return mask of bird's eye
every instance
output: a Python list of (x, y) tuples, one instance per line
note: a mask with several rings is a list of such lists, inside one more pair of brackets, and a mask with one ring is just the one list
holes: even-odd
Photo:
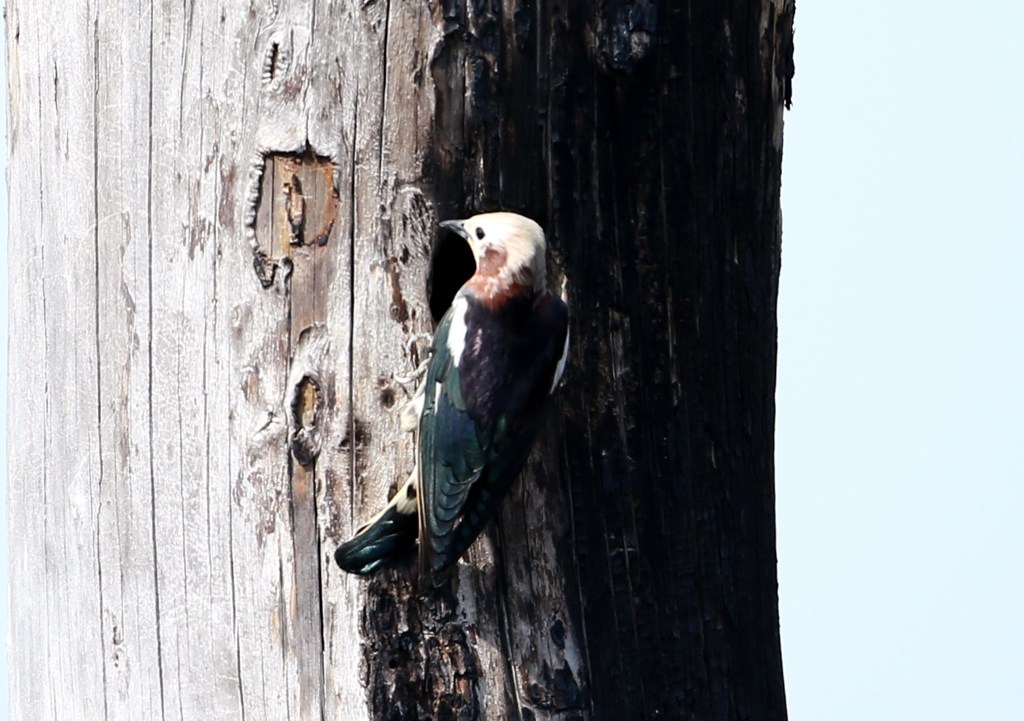
[(483, 239), (485, 236), (485, 232), (482, 227), (477, 226), (475, 233), (478, 239)]

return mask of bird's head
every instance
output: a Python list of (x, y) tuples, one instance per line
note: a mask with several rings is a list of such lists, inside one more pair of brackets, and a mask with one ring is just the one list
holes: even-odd
[(464, 220), (443, 221), (440, 225), (457, 233), (468, 242), (475, 256), (477, 269), (469, 284), (477, 294), (488, 297), (521, 292), (536, 293), (544, 290), (546, 281), (546, 244), (543, 229), (533, 220), (512, 212), (495, 212), (476, 215)]

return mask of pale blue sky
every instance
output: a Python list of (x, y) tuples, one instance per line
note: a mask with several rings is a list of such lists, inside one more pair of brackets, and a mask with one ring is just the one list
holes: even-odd
[(777, 439), (777, 520), (783, 650), (791, 721), (1024, 720), (1024, 429), (1024, 4), (1013, 2), (804, 2), (797, 2), (794, 107), (786, 116), (783, 184), (784, 235), (780, 303)]
[[(1018, 721), (1024, 717), (1019, 689), (1024, 675), (1024, 330), (1024, 3), (990, 0), (970, 5), (948, 2), (801, 2), (797, 9), (794, 107), (786, 116), (783, 188), (784, 232), (780, 306), (777, 454), (778, 546), (784, 663), (791, 721)], [(0, 659), (0, 714), (6, 713), (6, 656)], [(0, 251), (0, 298), (6, 299), (6, 241)], [(0, 543), (0, 579), (6, 588), (6, 533)], [(0, 595), (0, 618), (6, 619), (7, 594)], [(6, 235), (6, 203), (1, 203), (0, 226)], [(0, 337), (6, 337), (6, 312), (0, 318)]]

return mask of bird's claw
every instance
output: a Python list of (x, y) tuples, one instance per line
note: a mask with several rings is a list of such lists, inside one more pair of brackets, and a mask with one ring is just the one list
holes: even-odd
[[(426, 370), (432, 350), (432, 345), (427, 350), (426, 357), (410, 374), (400, 373), (393, 373), (393, 379), (401, 385), (407, 385), (421, 378), (426, 372)], [(408, 350), (410, 355), (415, 351), (418, 344), (428, 340), (432, 344), (433, 336), (429, 333), (416, 333), (411, 336), (408, 343)]]

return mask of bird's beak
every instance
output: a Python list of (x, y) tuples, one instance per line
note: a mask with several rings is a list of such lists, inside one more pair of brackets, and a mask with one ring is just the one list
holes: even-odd
[(465, 220), (447, 220), (440, 223), (440, 227), (451, 230), (468, 240), (469, 236), (468, 232), (465, 227)]
[(475, 256), (477, 251), (477, 245), (475, 240), (466, 228), (464, 220), (447, 220), (440, 223), (440, 227), (450, 230), (456, 233), (465, 240), (470, 246)]

